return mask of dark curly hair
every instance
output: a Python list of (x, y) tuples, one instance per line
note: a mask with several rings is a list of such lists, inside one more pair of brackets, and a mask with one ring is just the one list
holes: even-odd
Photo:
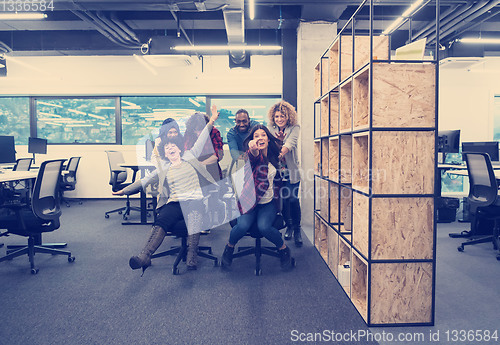
[(180, 150), (180, 155), (182, 156), (184, 152), (184, 141), (182, 136), (180, 136), (169, 138), (165, 136), (161, 138), (161, 141), (158, 147), (158, 153), (163, 160), (167, 160), (166, 156), (165, 155), (165, 149), (164, 149), (166, 145), (171, 143), (176, 145)]

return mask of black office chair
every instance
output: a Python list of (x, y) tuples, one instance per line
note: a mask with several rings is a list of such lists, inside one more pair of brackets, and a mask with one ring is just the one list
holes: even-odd
[[(112, 191), (115, 192), (121, 190), (135, 181), (136, 173), (135, 171), (132, 178), (132, 182), (126, 182), (128, 177), (126, 168), (121, 167), (120, 164), (124, 163), (124, 159), (122, 153), (118, 151), (106, 151), (108, 159), (110, 171), (110, 179), (109, 183), (112, 187)], [(120, 208), (105, 212), (105, 218), (109, 218), (109, 214), (116, 213), (123, 214), (123, 219), (127, 220), (131, 210), (141, 211), (140, 207), (134, 207), (130, 205), (130, 199), (128, 194), (126, 197), (126, 206)]]
[[(173, 276), (179, 274), (178, 263), (179, 265), (180, 261), (186, 262), (188, 245), (187, 244), (187, 236), (181, 236), (181, 246), (172, 246), (171, 249), (158, 253), (152, 254), (151, 259), (167, 256), (176, 256), (172, 269)], [(218, 258), (212, 254), (212, 248), (208, 246), (198, 246), (198, 256), (206, 258), (214, 261), (214, 267), (218, 267)], [(176, 236), (175, 234), (183, 233), (187, 233), (186, 221), (182, 220), (177, 222), (171, 232), (167, 232), (165, 236)], [(207, 251), (208, 253), (203, 252)]]
[[(256, 259), (255, 270), (255, 275), (259, 276), (262, 274), (261, 263), (261, 256), (266, 255), (281, 258), (275, 246), (271, 247), (266, 246), (262, 246), (261, 241), (263, 237), (258, 230), (256, 219), (245, 236), (249, 236), (255, 239), (255, 246), (239, 246), (237, 251), (233, 255), (233, 259), (254, 254)], [(281, 213), (278, 213), (273, 223), (273, 227), (280, 231), (287, 226)], [(237, 224), (237, 218), (230, 221), (231, 228)], [(296, 267), (295, 259), (291, 257), (292, 267)]]
[(63, 160), (44, 161), (40, 167), (31, 198), (31, 207), (26, 204), (20, 203), (15, 203), (4, 206), (14, 211), (15, 215), (7, 216), (0, 220), (6, 226), (7, 232), (2, 233), (1, 236), (13, 234), (28, 237), (28, 245), (20, 249), (14, 251), (1, 258), (0, 262), (12, 259), (19, 256), (27, 254), (30, 262), (32, 274), (37, 274), (39, 270), (35, 267), (34, 260), (35, 253), (45, 253), (55, 255), (68, 255), (68, 262), (72, 262), (76, 259), (71, 255), (71, 252), (59, 250), (39, 245), (42, 233), (54, 231), (60, 227), (60, 219), (61, 213), (58, 186)]
[[(80, 159), (82, 157), (71, 157), (67, 165), (67, 169), (62, 172), (60, 186), (61, 197), (61, 201), (64, 201), (67, 207), (71, 207), (69, 201), (71, 200), (64, 197), (64, 191), (70, 191), (75, 190), (77, 181), (76, 177)], [(81, 200), (73, 200), (79, 202), (79, 204), (83, 204)]]
[(475, 226), (477, 227), (480, 218), (494, 221), (494, 227), (492, 235), (475, 238), (468, 241), (464, 242), (458, 247), (458, 251), (463, 252), (465, 246), (481, 243), (493, 242), (495, 250), (499, 249), (500, 245), (499, 241), (500, 231), (500, 200), (498, 186), (492, 166), (489, 155), (485, 153), (463, 153), (467, 166), (469, 178), (470, 188), (468, 199), (472, 209), (475, 209), (476, 217), (474, 217)]

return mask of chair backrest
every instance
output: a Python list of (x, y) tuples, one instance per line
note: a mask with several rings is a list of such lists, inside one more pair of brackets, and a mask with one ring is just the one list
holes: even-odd
[(33, 160), (32, 158), (21, 158), (17, 160), (15, 165), (12, 170), (15, 171), (29, 171)]
[(71, 174), (75, 176), (76, 176), (76, 173), (79, 163), (81, 157), (71, 157), (68, 163), (67, 167), (67, 171)]
[(59, 218), (61, 214), (60, 203), (60, 194), (58, 190), (59, 177), (61, 173), (62, 167), (64, 160), (50, 160), (42, 163), (39, 170), (33, 190), (31, 204), (33, 213), (39, 218), (46, 220), (53, 220), (57, 225), (56, 229), (59, 224)]
[(125, 162), (122, 153), (118, 151), (106, 151), (108, 159), (110, 171), (110, 179), (109, 184), (113, 186), (117, 184), (122, 183), (127, 180), (127, 170), (119, 165)]
[(498, 190), (498, 186), (489, 156), (487, 153), (463, 153), (467, 166), (469, 178), (470, 188), (468, 199), (471, 204), (480, 207), (485, 207), (491, 205), (496, 201)]

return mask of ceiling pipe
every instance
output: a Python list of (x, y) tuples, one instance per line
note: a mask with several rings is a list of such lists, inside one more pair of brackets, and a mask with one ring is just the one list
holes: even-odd
[[(474, 18), (484, 13), (500, 3), (500, 0), (495, 0), (493, 1), (483, 1), (479, 2), (467, 11), (450, 22), (444, 26), (440, 28), (440, 38), (442, 39), (448, 34), (454, 30), (456, 25), (461, 26), (465, 25), (464, 23), (468, 22), (471, 15)], [(428, 44), (432, 43), (436, 39), (436, 34), (435, 32), (427, 37)]]
[[(229, 9), (223, 11), (224, 21), (227, 35), (228, 45), (240, 45), (245, 44), (244, 15), (243, 9)], [(242, 50), (230, 50), (229, 53), (230, 57), (234, 62), (236, 64), (240, 64), (244, 62), (248, 55)]]
[(127, 45), (130, 45), (132, 49), (133, 48), (140, 48), (140, 44), (135, 43), (124, 37), (114, 30), (112, 26), (109, 25), (96, 15), (89, 11), (85, 11), (85, 14), (91, 18), (94, 22), (100, 25), (101, 25), (101, 27), (112, 35), (118, 40), (122, 42)]
[(130, 27), (124, 22), (118, 18), (115, 12), (112, 12), (111, 15), (110, 19), (120, 27), (123, 31), (127, 33), (127, 35), (131, 37), (134, 42), (141, 43), (140, 39), (139, 39)]
[(177, 22), (179, 30), (180, 30), (186, 39), (189, 44), (192, 45), (193, 45), (192, 41), (190, 39), (185, 30), (180, 23), (180, 22), (177, 16), (173, 10), (170, 10), (170, 12), (176, 22)]
[(457, 32), (452, 36), (448, 38), (447, 37), (447, 41), (451, 42), (460, 37), (464, 32), (469, 31), (477, 26), (490, 19), (500, 14), (500, 9), (497, 10), (497, 11), (483, 18), (479, 21)]
[(112, 20), (108, 18), (100, 11), (99, 10), (96, 14), (98, 18), (112, 30), (120, 37), (127, 42), (131, 44), (141, 44), (140, 40), (135, 40), (115, 22)]
[[(472, 2), (465, 5), (456, 5), (452, 6), (440, 15), (440, 26), (445, 24), (452, 20), (472, 6)], [(431, 22), (411, 36), (413, 40), (417, 40), (427, 36), (435, 31), (435, 23)]]

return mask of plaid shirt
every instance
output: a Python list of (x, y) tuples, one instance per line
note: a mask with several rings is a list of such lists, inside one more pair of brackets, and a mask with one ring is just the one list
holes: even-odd
[[(238, 207), (241, 214), (247, 213), (254, 209), (269, 187), (268, 172), (268, 160), (259, 151), (259, 155), (255, 157), (248, 150), (245, 155), (246, 162), (244, 168), (244, 184), (238, 199)], [(273, 181), (273, 200), (276, 204), (277, 210), (280, 210), (280, 196), (281, 180), (278, 170)]]

